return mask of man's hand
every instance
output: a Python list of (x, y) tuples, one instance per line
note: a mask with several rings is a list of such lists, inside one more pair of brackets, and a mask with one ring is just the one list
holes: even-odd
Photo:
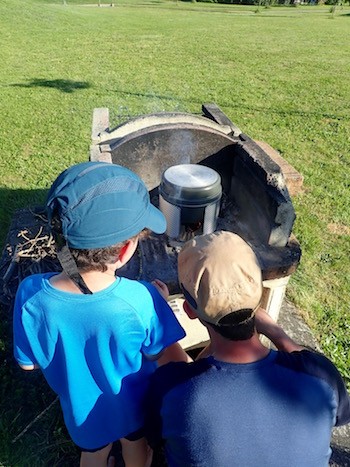
[(256, 311), (255, 318), (255, 323), (257, 332), (266, 336), (267, 337), (275, 330), (280, 327), (278, 325), (272, 318), (263, 308), (259, 307), (260, 308)]
[(152, 283), (165, 300), (167, 300), (169, 296), (169, 291), (167, 285), (160, 280), (158, 279), (156, 279), (152, 281)]

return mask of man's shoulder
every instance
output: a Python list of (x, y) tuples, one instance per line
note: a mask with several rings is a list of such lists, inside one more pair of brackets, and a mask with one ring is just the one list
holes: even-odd
[(344, 382), (337, 368), (326, 356), (314, 351), (304, 350), (297, 352), (293, 352), (287, 356), (283, 353), (279, 353), (276, 361), (283, 364), (285, 366), (291, 366), (294, 370), (299, 371), (317, 378), (320, 380), (325, 382), (333, 390), (337, 403), (336, 424), (337, 426), (349, 423), (350, 421), (350, 397), (348, 393)]
[(211, 366), (208, 359), (201, 359), (192, 363), (178, 362), (170, 362), (158, 368), (152, 376), (152, 384), (163, 392), (167, 392), (176, 386), (187, 382), (194, 378), (203, 374), (209, 370)]
[(181, 374), (188, 375), (194, 374), (192, 375), (200, 374), (205, 371), (209, 369), (211, 365), (208, 358), (203, 358), (190, 363), (182, 362), (170, 362), (158, 368), (155, 373), (155, 377), (163, 377), (163, 375), (169, 373), (183, 375)]
[(324, 380), (334, 388), (338, 386), (339, 383), (342, 379), (339, 372), (334, 364), (324, 355), (318, 352), (305, 349), (303, 350), (289, 353), (285, 352), (277, 352), (276, 363), (280, 365), (293, 370), (297, 372), (306, 374)]

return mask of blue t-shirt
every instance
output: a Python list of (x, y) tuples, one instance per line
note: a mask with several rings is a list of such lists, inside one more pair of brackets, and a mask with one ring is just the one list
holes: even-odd
[(68, 293), (55, 288), (48, 282), (53, 273), (31, 275), (21, 283), (16, 296), (14, 315), (14, 351), (16, 360), (23, 365), (38, 364), (50, 386), (59, 396), (66, 426), (73, 440), (78, 446), (88, 449), (95, 449), (127, 435), (141, 428), (144, 423), (142, 405), (150, 376), (156, 368), (156, 363), (147, 359), (144, 355), (156, 355), (166, 347), (181, 339), (185, 334), (167, 303), (151, 284), (120, 278), (107, 288), (91, 295)]
[(350, 399), (340, 375), (332, 363), (323, 356), (314, 352), (304, 351), (289, 353), (271, 351), (267, 357), (254, 363), (240, 364), (220, 362), (211, 357), (190, 364), (170, 363), (158, 369), (152, 377), (148, 399), (147, 434), (152, 446), (164, 441), (169, 467), (327, 467), (331, 452), (330, 444), (332, 426), (350, 422)]

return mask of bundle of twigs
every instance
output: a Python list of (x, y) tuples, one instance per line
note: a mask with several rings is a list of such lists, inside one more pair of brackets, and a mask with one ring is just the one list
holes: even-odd
[(27, 216), (22, 216), (24, 221), (27, 220), (29, 225), (19, 229), (11, 229), (13, 235), (10, 235), (4, 252), (0, 269), (0, 301), (7, 305), (11, 305), (15, 296), (19, 283), (26, 277), (32, 274), (53, 271), (60, 271), (61, 268), (57, 259), (55, 248), (55, 241), (49, 229), (47, 219), (44, 213), (33, 210), (29, 210)]

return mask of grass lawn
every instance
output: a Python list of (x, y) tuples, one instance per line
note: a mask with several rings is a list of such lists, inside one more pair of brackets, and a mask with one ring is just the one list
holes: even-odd
[[(337, 364), (345, 378), (350, 382), (349, 330), (350, 274), (350, 190), (350, 120), (349, 55), (350, 8), (337, 7), (334, 17), (326, 7), (271, 8), (254, 13), (255, 7), (198, 3), (117, 0), (114, 7), (80, 6), (78, 0), (68, 0), (65, 7), (62, 1), (0, 0), (0, 90), (1, 94), (0, 109), (0, 245), (2, 249), (13, 213), (18, 208), (43, 201), (48, 187), (59, 172), (71, 164), (88, 159), (92, 114), (94, 107), (109, 107), (113, 127), (135, 115), (174, 110), (199, 113), (203, 102), (215, 102), (246, 133), (255, 139), (267, 141), (304, 176), (304, 191), (293, 200), (297, 216), (294, 231), (303, 249), (302, 263), (290, 282), (288, 296), (298, 307), (313, 330), (326, 354)], [(13, 466), (71, 465), (77, 459), (77, 452), (66, 436), (57, 402), (14, 443), (10, 442), (54, 399), (40, 375), (20, 373), (11, 357), (11, 317), (3, 309), (0, 327), (0, 350), (5, 360), (0, 370), (1, 419), (0, 424), (0, 465)]]

